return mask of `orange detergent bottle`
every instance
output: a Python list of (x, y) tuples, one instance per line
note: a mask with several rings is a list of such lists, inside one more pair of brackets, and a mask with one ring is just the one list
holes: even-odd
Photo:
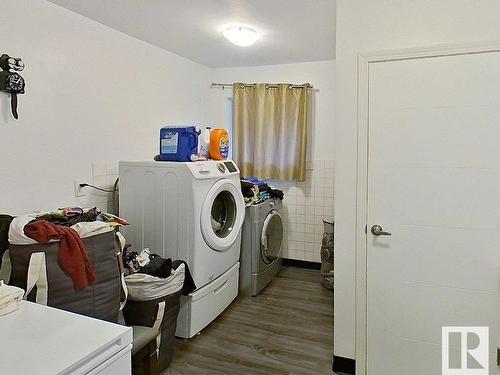
[(216, 128), (211, 130), (210, 137), (210, 155), (212, 159), (219, 160), (227, 159), (229, 151), (229, 137), (226, 129)]

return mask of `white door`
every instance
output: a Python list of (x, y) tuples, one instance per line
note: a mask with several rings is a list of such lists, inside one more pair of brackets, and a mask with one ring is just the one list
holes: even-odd
[[(500, 53), (473, 54), (369, 63), (369, 128), (367, 234), (367, 375), (441, 375), (441, 326), (488, 326), (490, 331), (490, 375), (500, 373), (496, 363), (496, 347), (498, 331), (500, 271)], [(379, 225), (392, 236), (375, 235), (370, 232), (373, 225)], [(457, 347), (450, 352), (455, 365), (460, 351)]]

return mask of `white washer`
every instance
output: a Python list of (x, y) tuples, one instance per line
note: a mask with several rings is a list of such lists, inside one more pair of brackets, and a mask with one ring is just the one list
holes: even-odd
[(241, 192), (239, 171), (233, 161), (167, 162), (146, 161), (140, 162), (121, 161), (119, 165), (120, 175), (120, 215), (128, 220), (130, 225), (121, 229), (127, 239), (137, 251), (147, 247), (166, 258), (186, 260), (198, 290), (182, 299), (176, 335), (180, 337), (192, 337), (207, 325), (226, 308), (237, 295), (239, 262), (241, 239), (240, 233), (245, 213), (244, 200)]

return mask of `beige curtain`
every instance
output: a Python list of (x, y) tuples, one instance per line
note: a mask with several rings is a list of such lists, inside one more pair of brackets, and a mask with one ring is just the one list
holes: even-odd
[(262, 178), (304, 181), (307, 137), (308, 99), (308, 84), (298, 86), (287, 84), (252, 84), (234, 83), (233, 88), (233, 156), (241, 171), (241, 176), (254, 176)]

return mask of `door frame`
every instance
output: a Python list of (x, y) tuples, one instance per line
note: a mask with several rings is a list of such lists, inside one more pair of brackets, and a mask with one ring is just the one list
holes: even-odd
[(356, 267), (355, 276), (355, 349), (356, 375), (366, 375), (367, 354), (367, 229), (368, 187), (369, 105), (369, 81), (370, 64), (385, 62), (429, 58), (486, 53), (500, 52), (500, 41), (489, 42), (466, 44), (443, 44), (426, 47), (377, 51), (362, 53), (358, 53), (357, 60), (358, 67), (357, 106), (357, 160), (356, 183), (356, 211), (355, 262)]

